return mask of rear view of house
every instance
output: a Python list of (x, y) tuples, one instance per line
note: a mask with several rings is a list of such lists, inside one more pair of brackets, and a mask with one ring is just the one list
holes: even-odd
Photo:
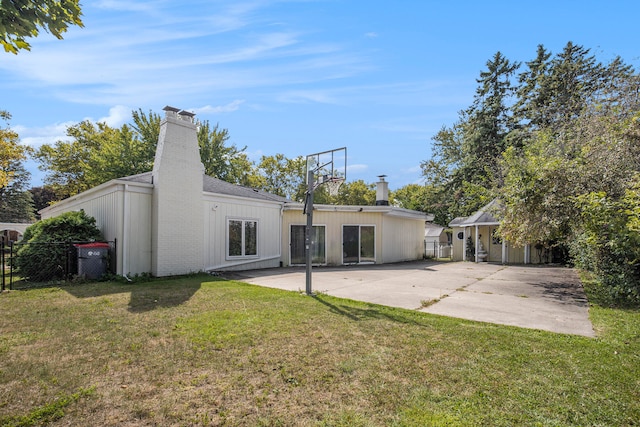
[[(121, 275), (149, 273), (155, 276), (169, 276), (201, 271), (257, 269), (299, 264), (304, 248), (299, 237), (304, 234), (305, 217), (302, 205), (264, 191), (232, 184), (205, 175), (199, 152), (196, 124), (192, 113), (172, 107), (164, 107), (166, 117), (162, 118), (153, 171), (112, 180), (40, 211), (42, 219), (81, 209), (96, 219), (96, 224), (108, 241), (116, 241), (115, 272)], [(360, 263), (384, 263), (418, 259), (424, 256), (424, 223), (433, 217), (423, 213), (389, 206), (388, 201), (374, 206), (316, 206), (314, 210), (314, 263), (336, 265)]]

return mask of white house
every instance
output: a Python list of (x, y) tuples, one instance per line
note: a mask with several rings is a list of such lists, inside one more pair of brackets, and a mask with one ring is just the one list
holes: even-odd
[[(256, 269), (298, 264), (300, 251), (299, 241), (301, 228), (307, 222), (301, 205), (279, 196), (222, 181), (205, 175), (199, 154), (196, 125), (192, 113), (165, 106), (165, 117), (162, 121), (154, 166), (151, 172), (115, 179), (44, 209), (40, 213), (44, 219), (69, 211), (82, 209), (94, 218), (106, 239), (117, 241), (116, 273), (122, 275), (149, 272), (155, 276), (177, 275), (200, 271)], [(424, 254), (423, 240), (424, 222), (433, 218), (427, 214), (386, 206), (320, 206), (314, 208), (315, 248), (318, 255), (315, 261), (322, 264), (346, 264), (368, 262), (382, 263), (422, 258)]]

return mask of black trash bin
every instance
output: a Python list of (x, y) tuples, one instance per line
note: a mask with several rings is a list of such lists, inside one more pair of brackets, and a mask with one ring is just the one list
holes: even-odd
[(78, 262), (77, 267), (79, 277), (87, 279), (98, 279), (106, 273), (107, 269), (107, 261), (109, 249), (110, 247), (108, 243), (88, 243), (86, 244), (75, 244), (77, 252), (77, 258)]

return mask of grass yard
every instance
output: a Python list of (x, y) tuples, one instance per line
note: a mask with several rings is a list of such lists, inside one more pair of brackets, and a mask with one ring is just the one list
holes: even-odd
[(107, 282), (13, 291), (0, 294), (0, 425), (9, 426), (206, 426), (229, 425), (268, 426), (629, 426), (640, 423), (640, 312), (593, 307), (590, 312), (599, 337), (595, 339), (459, 320), (318, 295), (314, 297), (203, 276), (130, 284)]

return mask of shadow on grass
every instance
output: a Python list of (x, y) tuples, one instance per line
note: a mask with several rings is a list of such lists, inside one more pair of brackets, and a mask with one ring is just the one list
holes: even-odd
[(212, 280), (208, 278), (185, 277), (184, 279), (174, 278), (167, 280), (153, 280), (146, 282), (132, 283), (100, 282), (77, 284), (63, 284), (58, 287), (77, 298), (90, 298), (125, 293), (130, 293), (130, 301), (128, 305), (128, 311), (135, 313), (142, 313), (161, 308), (176, 307), (190, 300), (201, 287), (202, 282)]
[(418, 326), (425, 326), (425, 322), (418, 322), (416, 316), (424, 316), (424, 313), (416, 312), (399, 308), (392, 308), (380, 305), (368, 303), (363, 303), (346, 299), (346, 301), (352, 302), (359, 305), (365, 305), (365, 308), (357, 307), (350, 305), (339, 305), (329, 300), (340, 300), (340, 298), (330, 296), (322, 294), (317, 294), (313, 296), (315, 300), (328, 307), (332, 313), (344, 316), (354, 321), (358, 321), (366, 319), (383, 319), (401, 323), (417, 325)]

